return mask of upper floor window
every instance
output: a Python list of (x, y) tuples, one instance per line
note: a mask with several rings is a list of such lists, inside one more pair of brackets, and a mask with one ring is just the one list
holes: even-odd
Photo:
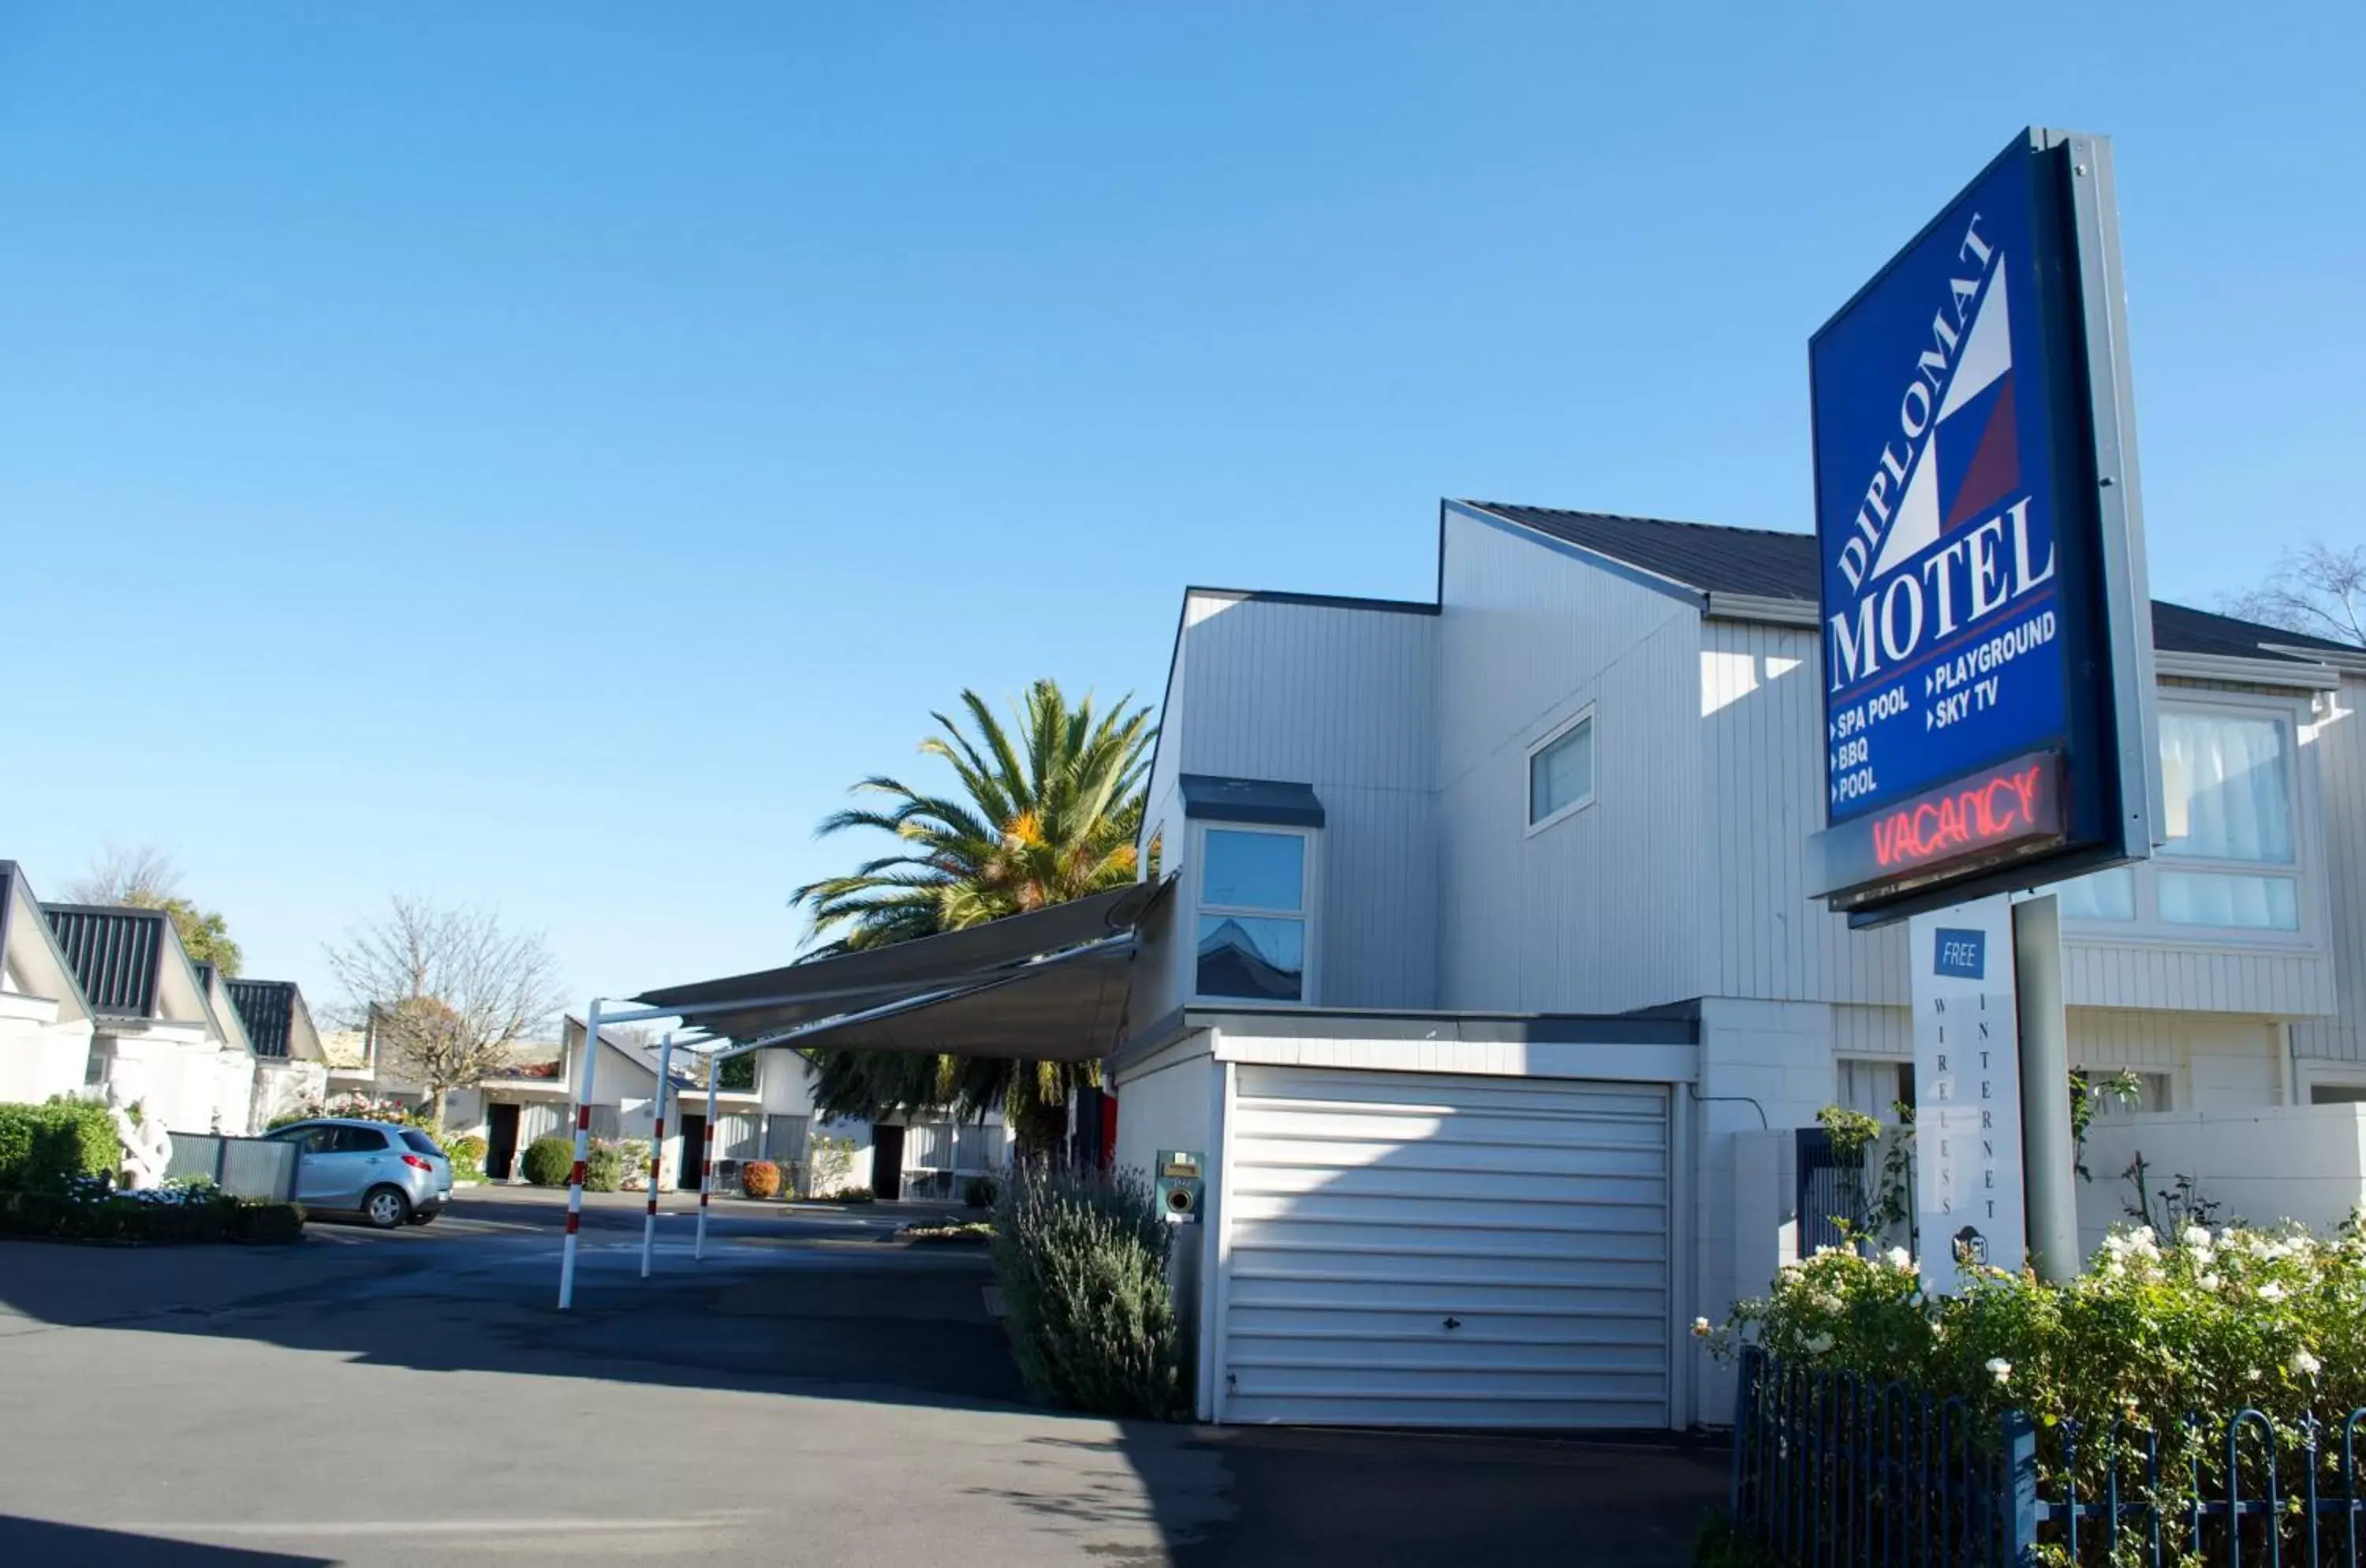
[(2300, 930), (2293, 729), (2287, 717), (2269, 712), (2214, 710), (2164, 705), (2158, 714), (2166, 842), (2140, 877), (2135, 867), (2114, 867), (2055, 886), (2066, 919), (2149, 923), (2158, 927), (2293, 932)]
[[(2299, 929), (2298, 891), (2295, 874), (2265, 868), (2293, 868), (2295, 860), (2290, 728), (2279, 716), (2163, 708), (2159, 721), (2167, 838), (2158, 878), (2160, 919), (2168, 924), (2288, 931)], [(2211, 869), (2170, 863), (2174, 862), (2214, 863)]]
[(1590, 711), (1540, 742), (1529, 754), (1528, 821), (1531, 830), (1546, 826), (1590, 804), (1594, 796), (1594, 721)]
[(1284, 1002), (1307, 1000), (1308, 913), (1306, 889), (1308, 839), (1304, 833), (1211, 827), (1202, 834), (1196, 942), (1196, 990), (1200, 997)]

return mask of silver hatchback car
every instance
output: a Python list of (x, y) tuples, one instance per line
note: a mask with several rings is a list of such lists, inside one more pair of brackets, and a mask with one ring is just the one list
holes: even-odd
[(307, 1210), (352, 1211), (380, 1230), (429, 1223), (449, 1201), (452, 1186), (450, 1161), (431, 1138), (419, 1129), (394, 1123), (348, 1119), (315, 1119), (276, 1129), (267, 1137), (299, 1145), (295, 1198)]

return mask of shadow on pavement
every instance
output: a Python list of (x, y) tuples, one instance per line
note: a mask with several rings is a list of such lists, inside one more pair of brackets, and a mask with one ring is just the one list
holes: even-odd
[(160, 1538), (0, 1515), (0, 1563), (82, 1568), (327, 1568), (333, 1560), (176, 1541)]

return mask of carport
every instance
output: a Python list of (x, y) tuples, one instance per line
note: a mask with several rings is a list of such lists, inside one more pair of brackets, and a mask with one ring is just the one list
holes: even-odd
[[(662, 1149), (671, 1053), (680, 1048), (708, 1058), (706, 1145), (702, 1162), (696, 1256), (704, 1256), (706, 1212), (713, 1183), (712, 1141), (719, 1064), (732, 1057), (767, 1048), (819, 1046), (1084, 1062), (1104, 1058), (1116, 1045), (1121, 1028), (1140, 925), (1169, 890), (1172, 880), (1132, 885), (1064, 904), (932, 937), (746, 974), (647, 990), (619, 1005), (597, 997), (586, 1007), (586, 1039), (596, 1040), (603, 1024), (674, 1021), (660, 1045), (654, 1160)], [(586, 1049), (580, 1084), (558, 1305), (571, 1307), (592, 1102), (599, 1052)], [(650, 1270), (658, 1193), (653, 1171), (644, 1232), (642, 1273)]]

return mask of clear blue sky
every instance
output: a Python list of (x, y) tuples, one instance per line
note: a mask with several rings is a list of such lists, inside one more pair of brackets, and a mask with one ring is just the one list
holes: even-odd
[(1813, 328), (2024, 122), (2108, 131), (2117, 139), (2156, 591), (2198, 603), (2267, 569), (2282, 545), (2358, 538), (2366, 231), (2366, 30), (2353, 6), (10, 6), (0, 9), (0, 559), (6, 585), (0, 850), (55, 888), (109, 839), (165, 844), (248, 948), (250, 971), (326, 989), (319, 946), (397, 889), (488, 904), (550, 935), (579, 998), (783, 961), (801, 939), (787, 890), (859, 852), (810, 833), (861, 774), (910, 769), (927, 713), (969, 683), (1001, 699), (1036, 675), (1155, 701), (1185, 582), (1423, 597), (1432, 585), (1436, 498), (1462, 495), (1801, 529), (1811, 525), (1804, 343)]

